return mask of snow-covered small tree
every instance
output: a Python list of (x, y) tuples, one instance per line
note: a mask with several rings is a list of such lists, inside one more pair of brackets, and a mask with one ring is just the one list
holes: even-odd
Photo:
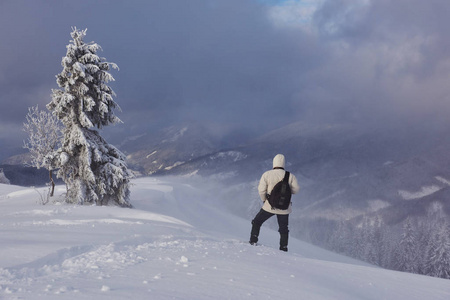
[(403, 232), (400, 241), (398, 245), (397, 256), (397, 262), (396, 269), (412, 273), (417, 273), (419, 266), (417, 251), (417, 240), (412, 222), (408, 217), (403, 226)]
[(113, 99), (114, 93), (111, 87), (106, 84), (115, 79), (108, 71), (112, 68), (117, 69), (117, 65), (106, 61), (97, 55), (97, 51), (102, 48), (94, 42), (88, 43), (83, 42), (87, 30), (80, 30), (73, 28), (71, 35), (72, 39), (67, 48), (66, 56), (62, 58), (62, 72), (56, 76), (58, 86), (62, 89), (53, 89), (52, 100), (46, 107), (65, 125), (62, 145), (53, 163), (59, 166), (58, 176), (64, 180), (67, 186), (66, 201), (72, 203), (95, 203), (99, 205), (104, 205), (110, 202), (123, 206), (129, 207), (129, 187), (131, 175), (125, 162), (125, 156), (116, 148), (106, 142), (95, 128), (99, 129), (111, 124), (119, 123), (120, 119), (114, 114), (113, 109), (120, 109)]
[(62, 131), (62, 126), (58, 119), (49, 112), (47, 111), (39, 111), (38, 104), (34, 107), (30, 107), (26, 116), (26, 121), (23, 128), (28, 135), (28, 139), (24, 143), (24, 147), (30, 151), (31, 157), (30, 165), (39, 169), (43, 167), (49, 171), (49, 175), (51, 186), (50, 196), (53, 196), (55, 183), (54, 182), (52, 173), (55, 167), (50, 162), (56, 151), (59, 147), (61, 143)]
[(3, 171), (4, 170), (0, 168), (0, 184), (10, 184), (10, 181), (9, 180), (5, 175)]
[(431, 238), (430, 243), (428, 250), (426, 275), (443, 278), (450, 279), (450, 233), (449, 226), (446, 221), (442, 221), (437, 227)]

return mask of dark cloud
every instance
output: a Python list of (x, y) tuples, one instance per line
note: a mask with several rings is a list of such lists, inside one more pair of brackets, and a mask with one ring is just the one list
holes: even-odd
[(126, 123), (113, 129), (118, 133), (140, 128), (151, 130), (159, 126), (186, 121), (198, 121), (208, 123), (224, 132), (231, 130), (262, 131), (302, 119), (317, 121), (353, 121), (359, 124), (377, 124), (380, 119), (425, 121), (442, 118), (449, 112), (450, 40), (447, 33), (450, 5), (445, 1), (394, 0), (325, 0), (316, 11), (308, 30), (282, 22), (273, 23), (267, 14), (273, 2), (250, 0), (92, 1), (3, 0), (0, 5), (0, 102), (5, 109), (0, 110), (0, 128), (0, 139), (10, 135), (17, 137), (29, 106), (38, 104), (42, 107), (50, 101), (51, 88), (56, 88), (55, 75), (61, 71), (60, 62), (70, 38), (71, 27), (88, 28), (86, 41), (95, 41), (103, 47), (102, 57), (119, 65), (121, 71), (112, 73), (116, 80), (112, 85), (118, 95), (116, 99), (123, 111), (117, 115)]
[[(320, 32), (320, 36), (329, 50), (330, 59), (323, 73), (318, 74), (319, 81), (326, 79), (329, 84), (325, 84), (329, 93), (337, 97), (336, 102), (344, 101), (353, 111), (366, 121), (378, 122), (383, 119), (389, 118), (407, 122), (413, 120), (427, 121), (439, 119), (443, 121), (450, 110), (450, 87), (446, 83), (450, 78), (449, 52), (450, 40), (445, 28), (449, 26), (450, 20), (446, 17), (450, 11), (450, 3), (443, 1), (350, 1), (340, 0), (338, 1), (326, 1), (323, 7), (316, 13), (315, 20)], [(321, 97), (320, 101), (326, 101), (334, 98), (330, 97)]]

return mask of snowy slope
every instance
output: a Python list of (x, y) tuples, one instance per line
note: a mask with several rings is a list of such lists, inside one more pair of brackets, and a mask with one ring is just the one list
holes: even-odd
[[(288, 254), (277, 250), (278, 233), (263, 227), (261, 237), (262, 246), (251, 246), (247, 244), (250, 222), (227, 213), (214, 198), (214, 190), (198, 189), (194, 183), (176, 179), (141, 178), (134, 181), (132, 196), (133, 209), (110, 207), (94, 207), (51, 204), (43, 206), (36, 203), (40, 195), (32, 189), (0, 184), (0, 299), (313, 299), (450, 299), (450, 281), (442, 279), (384, 270), (329, 252), (291, 238)], [(65, 191), (62, 186), (57, 188), (60, 195)]]

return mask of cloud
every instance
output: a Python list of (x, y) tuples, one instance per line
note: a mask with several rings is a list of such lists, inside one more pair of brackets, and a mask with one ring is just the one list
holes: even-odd
[(314, 15), (317, 10), (322, 4), (324, 0), (289, 0), (285, 1), (279, 1), (274, 3), (269, 7), (268, 11), (268, 15), (271, 20), (276, 26), (281, 27), (291, 27), (301, 29), (308, 31), (314, 30), (312, 22)]
[(318, 122), (351, 122), (371, 126), (383, 119), (427, 122), (436, 119), (445, 119), (449, 111), (450, 41), (446, 32), (449, 24), (450, 3), (443, 1), (395, 0), (331, 0), (277, 1), (236, 0), (110, 1), (43, 1), (10, 0), (0, 2), (0, 38), (3, 42), (0, 46), (0, 104), (7, 109), (0, 110), (0, 123), (7, 122), (21, 127), (28, 107), (37, 104), (42, 107), (50, 101), (51, 88), (56, 88), (55, 75), (61, 71), (60, 62), (70, 38), (71, 27), (88, 28), (86, 40), (98, 42), (104, 50), (101, 55), (118, 64), (121, 71), (111, 73), (117, 79), (112, 85), (123, 112), (116, 112), (125, 124), (115, 127), (114, 132), (134, 130), (153, 130), (161, 126), (192, 120), (209, 124), (223, 132), (235, 130), (257, 133), (302, 119)]
[(450, 104), (448, 100), (450, 90), (446, 82), (450, 75), (449, 62), (449, 41), (444, 29), (449, 22), (444, 16), (449, 10), (450, 6), (438, 1), (425, 2), (418, 1), (327, 1), (314, 17), (318, 31), (328, 48), (330, 61), (318, 76), (322, 81), (325, 77), (331, 84), (327, 84), (330, 93), (346, 99), (347, 103), (361, 114), (364, 119), (372, 118), (376, 120), (385, 117), (423, 120), (423, 118), (432, 116), (441, 118), (449, 112)]

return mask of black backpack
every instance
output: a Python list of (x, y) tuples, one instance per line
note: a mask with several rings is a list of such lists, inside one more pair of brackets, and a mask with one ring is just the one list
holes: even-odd
[(289, 206), (291, 202), (291, 198), (292, 194), (291, 189), (289, 183), (289, 177), (290, 173), (286, 171), (285, 174), (284, 179), (276, 184), (270, 194), (269, 194), (267, 198), (269, 202), (272, 207), (272, 209), (280, 209), (284, 210), (288, 209)]

